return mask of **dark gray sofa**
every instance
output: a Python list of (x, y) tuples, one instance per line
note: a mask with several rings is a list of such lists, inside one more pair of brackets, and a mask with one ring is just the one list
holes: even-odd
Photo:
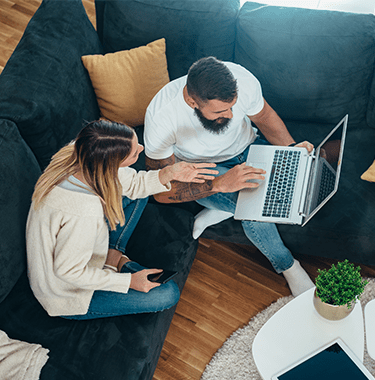
[[(360, 176), (374, 160), (375, 122), (375, 16), (268, 6), (249, 2), (240, 9), (239, 0), (128, 0), (96, 1), (97, 31), (90, 24), (80, 0), (45, 0), (29, 24), (20, 42), (0, 77), (0, 234), (0, 328), (12, 338), (42, 345), (50, 350), (49, 359), (40, 378), (49, 380), (114, 379), (151, 379), (153, 375), (174, 311), (87, 321), (71, 321), (49, 317), (32, 295), (26, 275), (25, 246), (25, 224), (34, 184), (53, 153), (73, 138), (86, 122), (99, 118), (99, 110), (89, 76), (81, 62), (81, 55), (100, 54), (142, 46), (162, 37), (166, 38), (168, 67), (171, 80), (184, 75), (191, 64), (200, 57), (211, 55), (242, 64), (256, 75), (262, 84), (265, 98), (284, 120), (296, 140), (308, 139), (316, 144), (345, 114), (349, 113), (349, 126), (340, 191), (306, 226), (279, 226), (282, 238), (293, 252), (341, 259), (346, 258), (359, 263), (375, 265), (375, 185), (361, 180)], [(166, 267), (181, 271), (176, 281), (182, 290), (199, 244), (191, 236), (194, 215), (201, 209), (197, 204), (161, 205), (150, 201), (129, 245), (128, 253), (135, 260), (147, 266)], [(249, 244), (238, 221), (228, 220), (208, 229), (203, 237)], [(143, 131), (140, 125), (136, 130), (141, 140)], [(140, 170), (144, 165), (143, 157), (136, 167)]]

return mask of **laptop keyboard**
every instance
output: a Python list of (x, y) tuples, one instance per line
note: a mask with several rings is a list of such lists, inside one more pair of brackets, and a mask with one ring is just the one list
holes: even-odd
[(275, 151), (272, 167), (262, 214), (263, 217), (274, 217), (289, 218), (295, 186), (295, 185), (301, 153), (300, 151), (286, 150), (279, 149)]
[(321, 179), (321, 181), (319, 189), (318, 199), (317, 204), (320, 204), (334, 189), (336, 177), (334, 173), (329, 169), (324, 161), (323, 160)]

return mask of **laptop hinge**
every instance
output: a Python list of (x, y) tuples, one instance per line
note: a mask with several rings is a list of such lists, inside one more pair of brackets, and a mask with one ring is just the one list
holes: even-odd
[(307, 193), (307, 189), (310, 181), (311, 175), (310, 177), (312, 163), (315, 158), (315, 155), (309, 155), (308, 158), (305, 174), (304, 181), (302, 189), (302, 197), (301, 197), (299, 206), (298, 213), (304, 217), (306, 216), (304, 212), (305, 212), (305, 204)]

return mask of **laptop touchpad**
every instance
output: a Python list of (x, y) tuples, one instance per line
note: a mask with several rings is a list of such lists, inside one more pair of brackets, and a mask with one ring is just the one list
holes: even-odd
[(267, 163), (265, 162), (250, 162), (246, 164), (257, 169), (262, 169), (266, 171), (266, 173), (262, 175), (266, 178), (264, 180), (258, 179), (253, 179), (246, 181), (248, 182), (252, 182), (260, 184), (258, 185), (260, 186), (255, 189), (260, 189), (258, 188), (263, 187), (266, 181), (268, 173), (267, 172)]

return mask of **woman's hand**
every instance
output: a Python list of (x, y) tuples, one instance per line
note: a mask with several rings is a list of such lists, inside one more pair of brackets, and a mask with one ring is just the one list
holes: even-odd
[(167, 166), (160, 170), (159, 175), (160, 182), (164, 185), (173, 180), (181, 182), (186, 182), (203, 183), (207, 180), (213, 180), (215, 174), (219, 174), (217, 170), (207, 169), (210, 168), (216, 167), (216, 164), (212, 163), (195, 163), (179, 162), (172, 165)]
[(152, 289), (161, 285), (158, 283), (149, 281), (147, 277), (150, 274), (159, 273), (163, 271), (159, 269), (145, 269), (138, 272), (132, 273), (131, 275), (131, 279), (130, 288), (138, 291), (147, 293)]

